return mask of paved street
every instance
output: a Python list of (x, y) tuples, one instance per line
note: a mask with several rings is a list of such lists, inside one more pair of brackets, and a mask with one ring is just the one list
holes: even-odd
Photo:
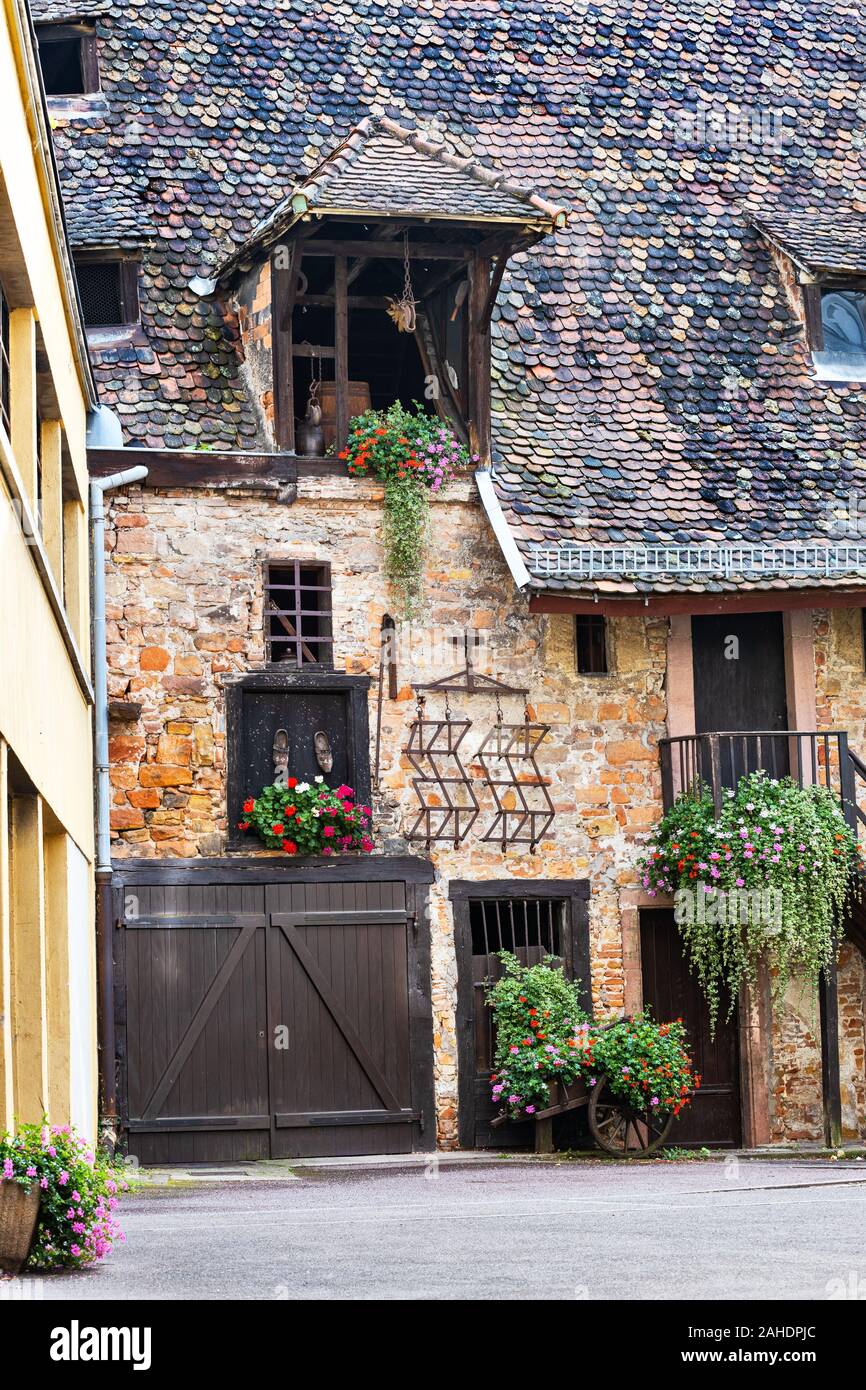
[(866, 1288), (866, 1163), (674, 1162), (625, 1165), (567, 1162), (544, 1164), (491, 1159), (489, 1163), (405, 1168), (298, 1170), (299, 1176), (259, 1180), (244, 1178), (146, 1190), (125, 1202), (124, 1223), (129, 1239), (102, 1267), (83, 1274), (44, 1279), (44, 1297), (97, 1299), (453, 1299), (792, 1298), (825, 1299), (833, 1288)]

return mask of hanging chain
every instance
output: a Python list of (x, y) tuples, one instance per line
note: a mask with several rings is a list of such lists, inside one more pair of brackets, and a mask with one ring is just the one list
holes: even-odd
[(410, 273), (409, 238), (408, 230), (404, 230), (404, 300), (409, 303), (415, 304)]

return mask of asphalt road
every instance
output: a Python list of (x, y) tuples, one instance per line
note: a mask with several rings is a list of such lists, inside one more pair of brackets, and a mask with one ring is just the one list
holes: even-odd
[(45, 1278), (38, 1295), (47, 1299), (453, 1299), (825, 1299), (835, 1294), (866, 1296), (866, 1164), (667, 1162), (624, 1165), (572, 1163), (534, 1164), (492, 1160), (487, 1165), (307, 1172), (293, 1180), (214, 1182), (192, 1188), (150, 1189), (125, 1200), (122, 1213), (128, 1241), (100, 1266), (87, 1272)]

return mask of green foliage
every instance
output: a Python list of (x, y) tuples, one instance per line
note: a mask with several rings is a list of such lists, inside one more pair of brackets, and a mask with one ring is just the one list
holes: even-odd
[(84, 1266), (108, 1254), (115, 1240), (124, 1238), (114, 1214), (119, 1201), (118, 1193), (128, 1190), (122, 1166), (101, 1150), (92, 1151), (70, 1126), (54, 1126), (23, 1124), (14, 1136), (6, 1132), (0, 1139), (0, 1167), (3, 1181), (14, 1181), (29, 1191), (34, 1184), (40, 1188), (40, 1210), (35, 1237), (28, 1260), (28, 1267), (45, 1269)]
[(385, 484), (384, 538), (387, 576), (402, 599), (406, 618), (416, 616), (421, 605), (423, 558), (429, 530), (429, 496), (445, 487), (457, 471), (477, 460), (456, 438), (454, 434), (438, 417), (428, 415), (416, 401), (410, 411), (397, 402), (385, 411), (368, 411), (350, 421), (348, 447), (339, 454), (353, 477), (375, 476)]
[(640, 864), (641, 881), (650, 893), (676, 893), (676, 918), (692, 965), (707, 1000), (714, 1027), (723, 993), (728, 995), (730, 1013), (743, 981), (754, 982), (760, 961), (767, 960), (773, 977), (774, 999), (778, 1007), (792, 978), (798, 974), (815, 990), (820, 970), (830, 967), (837, 949), (844, 906), (859, 859), (855, 836), (845, 821), (838, 799), (825, 786), (800, 787), (789, 778), (773, 780), (761, 771), (741, 778), (736, 792), (728, 792), (718, 821), (708, 791), (681, 796), (659, 824), (649, 856)]
[(487, 988), (486, 1003), (495, 1010), (496, 1034), (492, 1097), (513, 1119), (531, 1115), (548, 1104), (550, 1083), (558, 1079), (567, 1085), (584, 1078), (590, 1088), (606, 1075), (613, 1092), (640, 1110), (657, 1107), (663, 1113), (679, 1113), (701, 1080), (693, 1075), (681, 1020), (658, 1026), (646, 1015), (616, 1021), (604, 1027), (593, 1024), (579, 1003), (579, 982), (567, 981), (560, 966), (546, 963), (525, 967), (511, 953), (501, 952), (504, 975)]
[(312, 785), (289, 776), (285, 786), (276, 784), (264, 788), (256, 798), (250, 797), (243, 803), (244, 819), (238, 823), (241, 830), (254, 831), (268, 848), (282, 850), (290, 856), (320, 854), (328, 856), (358, 851), (369, 853), (375, 848), (370, 829), (371, 807), (354, 803), (353, 789), (343, 784), (334, 790), (324, 785), (324, 778), (317, 775)]

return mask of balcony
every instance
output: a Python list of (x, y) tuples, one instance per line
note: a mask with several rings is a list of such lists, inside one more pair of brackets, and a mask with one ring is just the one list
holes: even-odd
[(720, 731), (659, 739), (663, 808), (668, 811), (680, 793), (692, 791), (701, 783), (711, 791), (716, 814), (720, 814), (725, 792), (735, 788), (740, 777), (762, 769), (772, 778), (789, 776), (801, 786), (824, 785), (838, 797), (847, 821), (860, 839), (866, 821), (866, 810), (858, 801), (858, 796), (866, 804), (866, 764), (849, 749), (847, 731)]

